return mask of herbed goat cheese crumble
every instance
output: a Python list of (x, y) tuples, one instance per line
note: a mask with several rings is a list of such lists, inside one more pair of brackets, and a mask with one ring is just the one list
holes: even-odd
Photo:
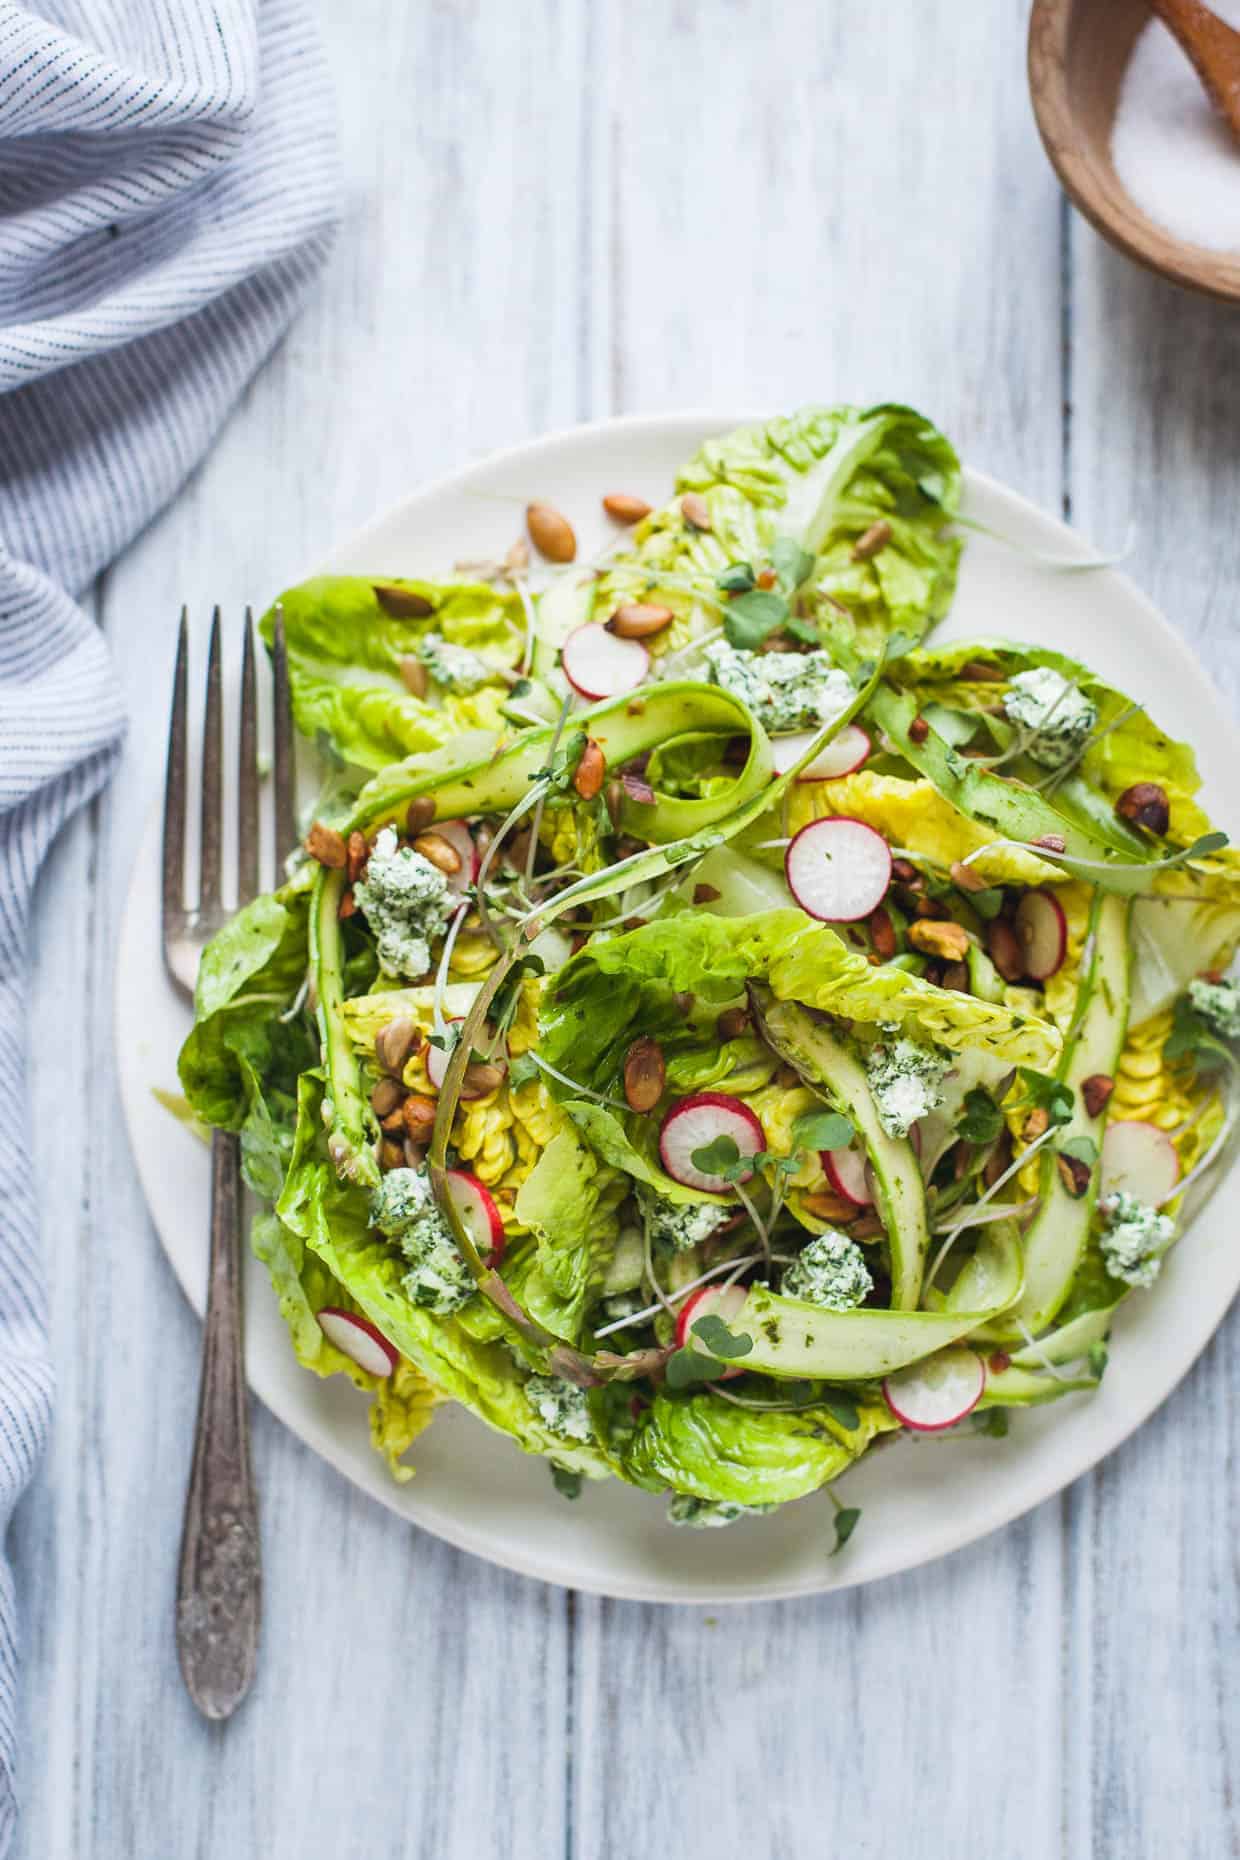
[(532, 1375), (525, 1383), (526, 1396), (537, 1417), (548, 1430), (563, 1438), (583, 1443), (591, 1442), (595, 1438), (585, 1390), (563, 1379)]
[(873, 1281), (860, 1248), (846, 1235), (834, 1229), (828, 1229), (808, 1241), (792, 1264), (785, 1271), (780, 1288), (781, 1294), (836, 1311), (851, 1310), (861, 1304), (872, 1288)]
[(706, 1499), (674, 1492), (669, 1499), (667, 1513), (668, 1522), (673, 1525), (699, 1529), (726, 1527), (746, 1517), (766, 1515), (775, 1510), (776, 1506), (772, 1504), (745, 1505), (738, 1502)]
[(496, 672), (486, 659), (471, 650), (449, 643), (439, 633), (431, 632), (424, 636), (418, 646), (418, 653), (434, 681), (444, 689), (463, 694), (474, 691), (493, 680)]
[(1240, 984), (1230, 979), (1215, 983), (1199, 978), (1189, 984), (1188, 995), (1191, 1006), (1219, 1036), (1225, 1039), (1240, 1039)]
[(723, 640), (712, 643), (705, 652), (714, 682), (747, 705), (763, 728), (772, 733), (811, 729), (834, 720), (846, 710), (856, 693), (848, 674), (835, 667), (828, 653), (816, 649), (808, 652), (756, 652), (735, 648)]
[(1172, 1219), (1122, 1191), (1116, 1191), (1100, 1200), (1099, 1207), (1104, 1223), (1100, 1243), (1108, 1275), (1133, 1287), (1148, 1289), (1158, 1276), (1164, 1254), (1174, 1237), (1175, 1225)]
[(1031, 758), (1045, 768), (1056, 769), (1071, 760), (1098, 720), (1097, 707), (1079, 688), (1051, 666), (1040, 666), (1014, 675), (1002, 706), (1008, 719), (1035, 736), (1027, 751)]
[(731, 1216), (733, 1210), (716, 1203), (671, 1204), (658, 1199), (653, 1195), (639, 1194), (639, 1201), (648, 1222), (652, 1245), (662, 1245), (676, 1252), (686, 1251), (703, 1242)]
[(375, 935), (380, 968), (392, 978), (419, 977), (431, 967), (431, 940), (444, 934), (457, 903), (443, 872), (411, 847), (400, 847), (395, 829), (387, 827), (379, 833), (369, 857), (365, 875), (354, 887), (355, 900)]
[(865, 1059), (867, 1076), (881, 1126), (890, 1137), (905, 1138), (914, 1122), (939, 1106), (943, 1102), (942, 1082), (948, 1069), (948, 1061), (933, 1050), (908, 1039), (901, 1038), (872, 1048)]
[(370, 1198), (370, 1223), (387, 1237), (396, 1241), (409, 1268), (401, 1281), (412, 1303), (443, 1317), (462, 1308), (474, 1294), (475, 1282), (447, 1223), (436, 1204), (426, 1169), (398, 1168), (386, 1173)]

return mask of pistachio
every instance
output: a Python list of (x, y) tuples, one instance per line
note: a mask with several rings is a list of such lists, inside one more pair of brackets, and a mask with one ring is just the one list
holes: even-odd
[(606, 761), (601, 747), (595, 739), (589, 738), (578, 762), (573, 778), (573, 787), (583, 800), (592, 800), (598, 795), (602, 788), (606, 772)]
[(918, 870), (912, 862), (904, 858), (895, 858), (892, 863), (893, 878), (905, 884), (915, 883), (919, 878)]
[(351, 885), (342, 892), (337, 911), (338, 919), (344, 921), (353, 916), (359, 908)]
[(692, 900), (695, 905), (702, 905), (716, 901), (721, 897), (722, 893), (717, 887), (705, 882), (695, 884), (692, 896)]
[(385, 1076), (376, 1083), (371, 1092), (370, 1101), (375, 1114), (381, 1119), (390, 1116), (399, 1106), (403, 1099), (404, 1091), (398, 1080), (390, 1076)]
[(434, 796), (424, 795), (415, 798), (409, 803), (406, 813), (406, 832), (412, 838), (423, 830), (436, 818), (437, 805)]
[(868, 924), (874, 951), (881, 960), (890, 960), (897, 952), (898, 943), (896, 933), (889, 913), (881, 904), (869, 915)]
[(962, 680), (972, 682), (986, 682), (993, 683), (1004, 682), (1005, 675), (1000, 668), (978, 660), (969, 660), (960, 668), (960, 676)]
[(756, 586), (763, 591), (769, 591), (775, 588), (778, 579), (773, 568), (765, 568), (756, 575)]
[(619, 828), (624, 798), (624, 789), (619, 779), (615, 779), (607, 783), (604, 793), (604, 802), (612, 828)]
[(720, 1041), (731, 1041), (742, 1037), (749, 1031), (750, 1023), (749, 1016), (743, 1008), (733, 1007), (720, 1013), (716, 1020), (716, 1031)]
[(917, 715), (910, 723), (908, 727), (908, 739), (915, 744), (921, 744), (927, 739), (929, 732), (929, 726), (924, 717)]
[(940, 985), (945, 989), (965, 993), (970, 992), (968, 967), (964, 961), (950, 962), (945, 968)]
[(431, 600), (414, 590), (396, 583), (372, 583), (374, 593), (381, 609), (392, 618), (424, 618), (430, 616), (434, 610)]
[(673, 997), (676, 1008), (683, 1018), (688, 1018), (693, 1012), (695, 1005), (695, 995), (689, 991), (678, 991)]
[(526, 521), (529, 535), (535, 546), (544, 557), (553, 562), (568, 563), (575, 559), (577, 548), (575, 533), (571, 525), (559, 510), (544, 502), (533, 502), (527, 506)]
[(919, 918), (908, 927), (908, 939), (913, 948), (932, 956), (940, 957), (950, 962), (963, 962), (969, 947), (969, 937), (962, 925)]
[(503, 561), (503, 567), (510, 577), (514, 577), (522, 573), (528, 568), (530, 560), (529, 545), (524, 537), (518, 537), (506, 552)]
[(654, 789), (642, 775), (626, 771), (621, 777), (622, 786), (629, 799), (639, 805), (654, 805), (656, 798)]
[(993, 1187), (1012, 1161), (1012, 1140), (1010, 1132), (1005, 1125), (994, 1145), (982, 1171), (982, 1182), (987, 1189)]
[(1081, 1088), (1082, 1097), (1088, 1116), (1092, 1119), (1096, 1119), (1107, 1104), (1115, 1088), (1115, 1079), (1109, 1075), (1098, 1073), (1090, 1076), (1082, 1081)]
[(870, 560), (884, 549), (892, 538), (892, 529), (890, 523), (883, 518), (870, 526), (855, 542), (852, 551), (852, 560), (860, 562)]
[(806, 1194), (803, 1198), (803, 1205), (806, 1211), (816, 1218), (837, 1225), (847, 1225), (858, 1217), (860, 1210), (857, 1205), (834, 1193), (822, 1191)]
[(945, 920), (950, 917), (950, 910), (939, 900), (927, 895), (921, 895), (916, 898), (913, 909), (915, 916), (920, 919)]
[(1063, 836), (1055, 833), (1047, 833), (1030, 842), (1031, 846), (1055, 853), (1063, 853), (1066, 849), (1066, 841)]
[(1170, 819), (1169, 799), (1166, 790), (1159, 784), (1151, 782), (1140, 782), (1131, 786), (1121, 794), (1116, 804), (1116, 812), (1125, 820), (1158, 837), (1164, 837), (1169, 829)]
[(857, 1239), (873, 1238), (886, 1232), (881, 1216), (871, 1211), (851, 1223), (849, 1227), (850, 1237)]
[(1059, 1153), (1056, 1157), (1056, 1166), (1065, 1190), (1074, 1199), (1079, 1199), (1088, 1191), (1092, 1173), (1091, 1167), (1080, 1158)]
[(987, 947), (989, 956), (1002, 978), (1009, 982), (1019, 981), (1025, 973), (1025, 961), (1019, 938), (1012, 926), (1004, 918), (996, 918), (990, 923), (987, 933)]
[(704, 496), (694, 491), (681, 496), (680, 509), (683, 519), (690, 527), (699, 531), (708, 532), (713, 528), (709, 507)]
[(641, 1037), (630, 1045), (623, 1065), (623, 1082), (626, 1101), (634, 1112), (644, 1113), (652, 1110), (662, 1096), (666, 1079), (666, 1066), (662, 1050), (657, 1041), (647, 1037)]
[(317, 821), (311, 826), (304, 843), (306, 852), (322, 866), (328, 869), (344, 869), (347, 862), (347, 850), (345, 840), (339, 832)]
[(405, 1134), (417, 1141), (427, 1140), (435, 1121), (436, 1107), (435, 1101), (419, 1094), (410, 1094), (403, 1102), (401, 1112)]
[(606, 624), (607, 630), (622, 638), (642, 638), (651, 636), (663, 630), (674, 619), (673, 610), (659, 603), (635, 602), (626, 602), (617, 607)]
[(987, 882), (972, 866), (956, 861), (950, 866), (950, 876), (957, 888), (965, 892), (976, 893), (988, 888)]
[(412, 1019), (405, 1015), (392, 1020), (378, 1031), (375, 1041), (376, 1058), (385, 1071), (395, 1076), (401, 1073), (408, 1058), (421, 1044), (421, 1033)]
[(652, 506), (644, 500), (631, 494), (619, 493), (609, 493), (602, 498), (602, 504), (606, 513), (618, 522), (628, 525), (635, 524), (651, 514)]
[(379, 1156), (381, 1170), (388, 1171), (404, 1166), (404, 1154), (401, 1146), (390, 1139), (386, 1138), (380, 1143)]
[(398, 669), (402, 680), (410, 694), (419, 699), (425, 699), (428, 689), (428, 671), (423, 661), (414, 654), (402, 655), (398, 662)]
[(360, 830), (355, 830), (349, 834), (346, 849), (347, 856), (346, 873), (348, 884), (353, 885), (360, 878), (368, 857), (368, 848), (365, 836)]
[(421, 833), (413, 842), (413, 849), (448, 877), (460, 872), (462, 865), (461, 855), (454, 845), (434, 830)]
[(1008, 1353), (1001, 1349), (995, 1349), (987, 1358), (987, 1367), (992, 1375), (1001, 1375), (1010, 1367), (1012, 1359)]

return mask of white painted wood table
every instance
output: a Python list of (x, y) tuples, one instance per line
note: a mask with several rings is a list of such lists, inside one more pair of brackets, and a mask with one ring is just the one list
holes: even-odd
[(810, 398), (907, 398), (945, 425), (965, 455), (1113, 547), (1137, 524), (1132, 569), (1235, 694), (1240, 317), (1138, 274), (1066, 211), (1036, 141), (1024, 87), (1022, 5), (899, 0), (881, 9), (775, 0), (358, 0), (324, 10), (343, 128), (346, 218), (334, 258), (309, 307), (179, 501), (99, 584), (94, 598), (127, 690), (134, 727), (119, 778), (58, 845), (38, 898), (34, 1016), (36, 1135), (60, 1380), (55, 1444), (12, 1537), (26, 1624), (25, 1860), (292, 1860), (305, 1854), (475, 1860), (662, 1852), (687, 1860), (729, 1855), (1188, 1857), (1240, 1852), (1231, 1775), (1240, 1745), (1234, 1415), (1240, 1332), (1235, 1314), (1163, 1412), (1108, 1463), (1022, 1522), (949, 1561), (864, 1591), (720, 1615), (587, 1600), (512, 1577), (439, 1545), (360, 1496), (261, 1411), (254, 1416), (268, 1584), (261, 1669), (253, 1697), (231, 1725), (206, 1727), (184, 1696), (174, 1656), (170, 1602), (196, 1386), (199, 1330), (157, 1246), (131, 1166), (111, 1068), (111, 979), (118, 918), (137, 828), (156, 788), (177, 608), (264, 601), (386, 501), (483, 451), (588, 417), (693, 404), (785, 408)]

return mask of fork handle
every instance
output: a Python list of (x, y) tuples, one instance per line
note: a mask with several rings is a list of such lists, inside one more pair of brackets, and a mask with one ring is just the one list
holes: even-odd
[(207, 1718), (228, 1717), (248, 1691), (255, 1670), (261, 1611), (261, 1561), (257, 1505), (251, 1466), (248, 1411), (242, 1348), (240, 1140), (233, 1134), (217, 1130), (212, 1137), (212, 1190), (209, 1279), (197, 1421), (181, 1543), (176, 1606), (176, 1637), (182, 1673), (191, 1697)]

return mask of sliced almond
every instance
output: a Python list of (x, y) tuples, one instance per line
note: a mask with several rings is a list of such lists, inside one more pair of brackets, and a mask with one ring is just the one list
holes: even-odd
[(559, 563), (569, 563), (575, 559), (577, 548), (575, 532), (565, 516), (556, 508), (545, 502), (534, 502), (527, 506), (526, 519), (529, 535), (535, 546), (546, 559)]
[(623, 1075), (625, 1098), (632, 1110), (643, 1114), (652, 1110), (662, 1096), (666, 1079), (666, 1066), (662, 1050), (657, 1041), (643, 1036), (631, 1044), (625, 1057)]
[(968, 954), (969, 938), (963, 926), (950, 922), (944, 922), (928, 919), (917, 919), (908, 927), (908, 940), (913, 947), (923, 953), (952, 962), (962, 962)]
[(853, 561), (867, 561), (882, 551), (892, 539), (892, 528), (888, 521), (881, 519), (870, 526), (855, 542), (852, 551)]
[(602, 788), (606, 772), (606, 764), (602, 749), (595, 739), (589, 738), (573, 775), (573, 787), (582, 799), (590, 800), (596, 797)]
[(415, 655), (409, 654), (401, 657), (398, 662), (398, 668), (402, 681), (411, 695), (420, 700), (426, 698), (429, 682), (427, 667), (422, 660)]
[(396, 583), (375, 583), (372, 589), (382, 610), (391, 617), (402, 618), (426, 618), (435, 611), (432, 602), (421, 593)]
[(622, 493), (609, 493), (602, 498), (602, 505), (608, 515), (618, 522), (628, 525), (636, 524), (651, 514), (652, 506), (644, 500), (634, 495)]
[(347, 847), (343, 836), (336, 830), (317, 821), (311, 826), (304, 843), (306, 852), (326, 869), (343, 870), (347, 863)]
[(628, 638), (645, 638), (662, 631), (674, 619), (673, 610), (661, 604), (632, 602), (620, 604), (606, 623), (608, 630), (619, 637)]
[(448, 877), (459, 873), (462, 867), (461, 855), (455, 846), (441, 835), (431, 830), (418, 835), (413, 842), (413, 849)]
[(685, 522), (696, 531), (709, 532), (713, 527), (708, 504), (704, 496), (695, 492), (689, 492), (682, 496), (680, 503), (680, 511)]

